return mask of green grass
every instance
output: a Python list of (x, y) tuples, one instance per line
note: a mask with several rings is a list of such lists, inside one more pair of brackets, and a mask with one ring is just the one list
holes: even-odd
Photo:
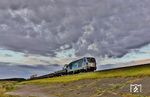
[(42, 79), (36, 80), (27, 81), (20, 83), (23, 84), (40, 84), (55, 83), (63, 83), (75, 81), (86, 79), (98, 79), (107, 78), (122, 77), (137, 77), (146, 76), (150, 76), (150, 65), (144, 65), (146, 66), (131, 67), (120, 69), (110, 70), (106, 71), (92, 72), (87, 73), (83, 73), (72, 75), (63, 76), (51, 78)]

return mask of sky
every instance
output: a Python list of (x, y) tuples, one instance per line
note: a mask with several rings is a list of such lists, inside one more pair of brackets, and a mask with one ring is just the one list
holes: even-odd
[[(61, 69), (64, 64), (67, 64), (72, 61), (86, 56), (91, 56), (96, 58), (98, 65), (113, 64), (117, 64), (123, 62), (127, 62), (137, 60), (150, 59), (150, 5), (150, 0), (0, 0), (0, 78), (15, 77), (27, 77), (33, 74), (43, 74)], [(7, 74), (4, 77), (3, 74)]]

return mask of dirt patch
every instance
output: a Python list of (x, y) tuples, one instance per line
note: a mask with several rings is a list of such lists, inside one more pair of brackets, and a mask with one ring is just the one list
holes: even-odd
[[(74, 82), (66, 83), (53, 84), (43, 85), (27, 85), (21, 86), (15, 91), (7, 93), (9, 94), (15, 95), (19, 95), (22, 97), (36, 96), (37, 97), (146, 97), (150, 96), (150, 77), (138, 77), (140, 78), (133, 77), (129, 77), (127, 78), (114, 78), (96, 79), (92, 79), (82, 80)], [(130, 93), (130, 84), (142, 84), (142, 93), (140, 93), (134, 94)], [(126, 96), (129, 95), (131, 96)]]
[(51, 95), (47, 92), (46, 92), (45, 88), (40, 86), (34, 85), (25, 85), (23, 86), (19, 86), (17, 90), (12, 92), (8, 92), (5, 94), (12, 95), (17, 95), (21, 97), (57, 97), (52, 95)]

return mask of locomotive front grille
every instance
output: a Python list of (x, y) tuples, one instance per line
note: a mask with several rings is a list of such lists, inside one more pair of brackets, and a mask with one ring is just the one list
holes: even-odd
[(91, 67), (95, 67), (95, 63), (88, 63), (88, 66)]

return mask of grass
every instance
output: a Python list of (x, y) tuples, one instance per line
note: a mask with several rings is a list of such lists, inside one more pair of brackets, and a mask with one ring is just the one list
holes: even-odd
[(104, 71), (95, 72), (83, 73), (72, 75), (63, 76), (51, 78), (42, 79), (36, 80), (27, 81), (20, 83), (23, 84), (42, 84), (57, 83), (65, 83), (75, 81), (87, 79), (98, 79), (107, 78), (122, 77), (137, 77), (146, 76), (150, 76), (150, 65), (142, 65), (144, 66), (131, 67), (119, 69)]
[(146, 96), (137, 94), (130, 94), (126, 93), (128, 94), (122, 94), (122, 97), (148, 97), (150, 96)]
[(15, 84), (18, 82), (11, 82), (5, 81), (1, 81), (0, 84), (0, 97), (19, 97), (17, 96), (6, 95), (5, 92), (11, 91), (11, 90), (15, 89)]

